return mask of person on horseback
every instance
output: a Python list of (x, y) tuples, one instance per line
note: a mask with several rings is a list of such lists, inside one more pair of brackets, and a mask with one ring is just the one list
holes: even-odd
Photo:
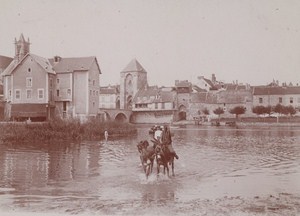
[(163, 130), (163, 126), (156, 126), (155, 132), (154, 135), (154, 139), (161, 142)]
[(162, 139), (161, 137), (162, 144), (167, 145), (165, 146), (169, 149), (170, 153), (173, 153), (175, 158), (178, 159), (179, 159), (179, 157), (176, 153), (172, 145), (172, 141), (171, 134), (169, 127), (166, 125), (165, 124), (162, 134)]

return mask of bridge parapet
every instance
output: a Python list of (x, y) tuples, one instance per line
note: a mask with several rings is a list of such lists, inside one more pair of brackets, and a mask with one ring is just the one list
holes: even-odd
[(130, 118), (132, 113), (132, 110), (124, 109), (110, 109), (100, 108), (99, 110), (99, 114), (101, 115), (105, 115), (104, 119), (107, 120), (117, 121), (124, 122), (130, 122)]

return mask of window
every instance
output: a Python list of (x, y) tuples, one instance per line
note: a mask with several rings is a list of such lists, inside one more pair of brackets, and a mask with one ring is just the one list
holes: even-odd
[(162, 109), (165, 109), (165, 103), (162, 103), (161, 106)]
[(60, 93), (59, 90), (56, 90), (56, 93), (57, 97), (60, 97)]
[(93, 86), (95, 86), (95, 80), (93, 80)]
[(27, 71), (30, 73), (31, 71), (31, 67), (30, 69), (29, 67)]
[(57, 84), (59, 84), (60, 80), (58, 78), (57, 80)]
[(67, 91), (67, 95), (70, 96), (71, 96), (71, 89), (68, 89)]
[(155, 103), (155, 109), (158, 109), (158, 103)]
[(279, 97), (279, 103), (282, 103), (283, 99), (282, 101), (282, 97)]
[(32, 87), (32, 78), (31, 77), (27, 77), (26, 80), (26, 87)]
[(95, 107), (95, 102), (93, 100), (93, 107)]
[(9, 91), (9, 99), (11, 99), (12, 95), (12, 91), (10, 89)]
[(50, 101), (53, 101), (53, 93), (51, 89), (49, 95)]
[(31, 89), (27, 89), (26, 92), (26, 97), (27, 99), (31, 99), (32, 97), (32, 90)]
[(53, 86), (53, 81), (51, 77), (49, 81), (50, 85), (49, 83), (51, 89)]
[(263, 103), (263, 98), (259, 98), (259, 103)]
[(92, 95), (92, 90), (90, 90), (90, 95)]
[(290, 97), (290, 102), (292, 105), (293, 101), (293, 97)]
[(44, 97), (44, 89), (38, 89), (38, 99), (43, 99)]
[(15, 99), (21, 99), (21, 90), (17, 89), (15, 91)]

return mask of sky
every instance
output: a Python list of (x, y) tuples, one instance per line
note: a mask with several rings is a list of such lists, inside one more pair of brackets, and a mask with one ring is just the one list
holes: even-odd
[(31, 41), (31, 53), (47, 58), (51, 58), (56, 55), (63, 57), (73, 57), (96, 56), (102, 73), (101, 78), (101, 86), (120, 83), (120, 73), (132, 59), (136, 58), (147, 72), (149, 85), (170, 86), (174, 85), (175, 80), (188, 80), (195, 83), (199, 75), (211, 79), (212, 74), (216, 75), (217, 80), (229, 83), (235, 81), (252, 85), (264, 85), (278, 79), (279, 83), (285, 82), (300, 83), (300, 0), (294, 0), (50, 0), (0, 0), (0, 55), (13, 57), (15, 53), (14, 46), (14, 39), (19, 38), (21, 33)]

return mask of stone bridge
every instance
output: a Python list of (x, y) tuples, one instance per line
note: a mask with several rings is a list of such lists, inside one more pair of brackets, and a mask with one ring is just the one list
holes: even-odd
[(132, 114), (132, 110), (122, 109), (110, 109), (100, 108), (99, 110), (99, 114), (104, 121), (111, 121), (126, 122), (130, 122), (131, 114)]

